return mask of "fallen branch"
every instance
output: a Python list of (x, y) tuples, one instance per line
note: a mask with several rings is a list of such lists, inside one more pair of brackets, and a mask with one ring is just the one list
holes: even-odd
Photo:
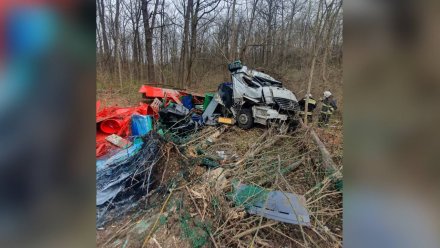
[(170, 193), (164, 203), (157, 218), (150, 231), (143, 243), (142, 248), (145, 247), (149, 240), (150, 240), (151, 236), (155, 230), (156, 227), (162, 214), (163, 213), (168, 202), (170, 198), (173, 193), (173, 190), (171, 190)]
[(321, 154), (323, 162), (324, 168), (330, 171), (334, 171), (337, 172), (332, 175), (337, 179), (338, 179), (342, 178), (342, 174), (338, 169), (331, 156), (331, 155), (326, 148), (324, 144), (319, 138), (315, 131), (310, 127), (308, 127), (304, 124), (302, 120), (300, 120), (302, 127), (308, 128), (312, 137), (318, 148)]
[(261, 229), (272, 226), (278, 223), (276, 222), (272, 222), (268, 223), (264, 225), (255, 227), (240, 233), (234, 236), (233, 235), (233, 239), (238, 239), (244, 236), (260, 229)]

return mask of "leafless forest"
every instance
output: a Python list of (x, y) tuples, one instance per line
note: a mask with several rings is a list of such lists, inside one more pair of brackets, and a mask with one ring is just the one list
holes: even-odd
[(194, 89), (207, 89), (214, 87), (219, 82), (228, 80), (227, 63), (239, 59), (245, 64), (255, 68), (262, 68), (283, 80), (295, 85), (290, 87), (297, 91), (305, 91), (308, 84), (312, 83), (312, 93), (318, 93), (325, 88), (341, 88), (342, 40), (342, 0), (153, 0), (96, 0), (97, 10), (97, 43), (97, 73), (98, 89), (109, 86), (122, 89), (128, 85), (156, 82), (176, 87)]

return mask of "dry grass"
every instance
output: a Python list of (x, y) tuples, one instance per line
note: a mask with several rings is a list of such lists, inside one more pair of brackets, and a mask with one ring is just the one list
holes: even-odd
[[(147, 241), (150, 247), (156, 247), (171, 243), (171, 237), (191, 247), (191, 243), (183, 234), (181, 228), (177, 228), (180, 218), (185, 212), (189, 213), (193, 222), (210, 223), (208, 247), (342, 247), (342, 192), (335, 189), (334, 184), (320, 166), (320, 155), (316, 147), (312, 142), (306, 129), (299, 130), (293, 134), (281, 134), (274, 129), (267, 129), (255, 128), (247, 131), (234, 127), (229, 127), (212, 143), (205, 145), (205, 141), (220, 129), (209, 127), (198, 133), (187, 143), (179, 146), (183, 153), (178, 152), (175, 148), (163, 148), (171, 154), (164, 156), (161, 166), (166, 166), (171, 158), (178, 160), (192, 171), (204, 168), (198, 165), (188, 165), (185, 161), (198, 155), (190, 151), (194, 150), (194, 146), (202, 146), (206, 153), (213, 155), (220, 149), (229, 149), (238, 157), (222, 165), (227, 182), (225, 187), (220, 189), (215, 181), (208, 181), (204, 175), (205, 169), (186, 178), (175, 175), (175, 178), (169, 177), (164, 184), (171, 182), (178, 183), (174, 186), (173, 195), (168, 202), (181, 201), (180, 209), (173, 208), (171, 203), (164, 204), (167, 197), (166, 193), (154, 193), (152, 197), (158, 203), (148, 212), (150, 216), (158, 213), (162, 208), (167, 209), (168, 223), (165, 228), (170, 230), (166, 231), (159, 229), (150, 234), (156, 239)], [(227, 196), (232, 190), (231, 180), (237, 180), (243, 183), (261, 186), (268, 189), (295, 193), (305, 196), (307, 207), (310, 213), (312, 224), (311, 228), (277, 222), (254, 215), (248, 215), (242, 207), (235, 206)], [(301, 161), (295, 169), (284, 172), (283, 168)], [(131, 242), (132, 245), (142, 243), (147, 235), (145, 232), (136, 242)], [(118, 238), (126, 239), (130, 229), (126, 228), (126, 234), (122, 232), (118, 233)], [(166, 145), (171, 147), (176, 145)]]
[[(225, 169), (224, 173), (229, 180), (228, 187), (221, 191), (206, 182), (194, 183), (189, 186), (199, 195), (197, 204), (199, 209), (204, 209), (204, 217), (210, 219), (213, 224), (213, 235), (215, 242), (224, 247), (248, 247), (252, 245), (260, 247), (300, 246), (325, 247), (341, 247), (342, 223), (342, 193), (335, 189), (332, 182), (326, 179), (326, 174), (320, 167), (319, 153), (309, 137), (307, 131), (303, 129), (292, 135), (281, 135), (273, 130), (267, 130), (259, 135), (263, 138), (258, 140), (258, 135), (253, 134), (253, 139), (246, 139), (249, 141), (262, 140), (256, 143), (250, 141), (247, 145), (248, 151), (236, 149), (238, 153), (246, 158), (239, 164), (235, 163), (224, 165)], [(311, 214), (312, 228), (274, 222), (257, 216), (250, 216), (244, 213), (243, 209), (233, 206), (226, 196), (232, 189), (230, 184), (231, 180), (237, 180), (243, 183), (261, 186), (268, 189), (285, 191), (305, 195), (308, 208)], [(243, 137), (236, 133), (240, 130), (230, 129), (234, 136), (230, 146), (243, 147)], [(282, 173), (283, 169), (298, 161), (302, 161), (301, 165), (295, 169), (286, 173)], [(215, 198), (220, 202), (216, 208), (209, 203)], [(228, 138), (224, 137), (221, 142), (227, 143)], [(265, 147), (255, 154), (258, 147)], [(244, 137), (249, 134), (241, 130)], [(235, 144), (234, 140), (241, 140)]]

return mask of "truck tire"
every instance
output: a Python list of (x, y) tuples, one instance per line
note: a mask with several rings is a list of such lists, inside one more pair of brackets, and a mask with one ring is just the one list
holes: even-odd
[(253, 125), (254, 120), (253, 119), (252, 110), (249, 108), (242, 108), (239, 113), (237, 117), (237, 122), (239, 127), (243, 129), (248, 129), (252, 127)]
[(295, 118), (293, 119), (289, 122), (289, 131), (292, 132), (296, 131), (299, 126), (300, 126), (300, 122), (299, 119)]

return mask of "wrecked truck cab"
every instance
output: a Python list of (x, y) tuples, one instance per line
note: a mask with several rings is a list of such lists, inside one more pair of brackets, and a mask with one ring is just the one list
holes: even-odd
[(255, 122), (263, 125), (267, 125), (273, 121), (296, 121), (296, 113), (299, 107), (297, 98), (293, 92), (283, 87), (282, 83), (269, 75), (259, 71), (250, 69), (242, 65), (240, 61), (236, 61), (227, 66), (231, 74), (232, 83), (224, 83), (219, 86), (218, 97), (217, 101), (231, 111), (237, 122), (238, 126), (244, 129), (251, 128)]

